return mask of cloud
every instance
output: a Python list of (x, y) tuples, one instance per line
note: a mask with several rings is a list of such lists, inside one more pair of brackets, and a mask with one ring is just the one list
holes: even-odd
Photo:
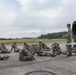
[(8, 1), (4, 0), (0, 0), (0, 25), (4, 25), (4, 26), (8, 25), (14, 20), (17, 15), (17, 13), (19, 10), (21, 6), (22, 5), (18, 4), (20, 3), (14, 0), (6, 0)]
[(38, 11), (41, 10), (47, 9), (51, 8), (49, 9), (53, 8), (58, 7), (59, 3), (59, 1), (55, 0), (42, 0), (44, 1), (36, 0), (38, 1), (34, 0), (31, 0), (27, 3), (27, 7), (32, 10)]
[(20, 37), (25, 36), (23, 37), (27, 36), (25, 37), (32, 36), (39, 36), (37, 35), (53, 32), (66, 31), (67, 29), (66, 30), (66, 25), (67, 23), (71, 23), (71, 25), (73, 21), (76, 20), (76, 15), (75, 17), (76, 11), (76, 6), (75, 2), (76, 2), (75, 0), (4, 0), (0, 1), (0, 26), (1, 24), (0, 28), (3, 28), (0, 31), (4, 34), (0, 34), (4, 37), (10, 37), (11, 34), (14, 34), (14, 37)]

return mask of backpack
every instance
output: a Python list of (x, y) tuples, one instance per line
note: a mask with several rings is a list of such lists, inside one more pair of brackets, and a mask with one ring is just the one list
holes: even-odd
[(76, 35), (76, 21), (74, 21), (72, 25), (72, 30), (74, 35)]

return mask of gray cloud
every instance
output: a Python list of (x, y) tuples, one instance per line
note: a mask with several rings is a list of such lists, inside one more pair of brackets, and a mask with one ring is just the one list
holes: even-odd
[(60, 0), (45, 0), (41, 2), (38, 0), (29, 0), (29, 2), (27, 4), (27, 8), (31, 10), (36, 10), (37, 11), (47, 9), (52, 9), (50, 8), (56, 9), (60, 4)]
[[(37, 35), (53, 32), (63, 31), (67, 30), (66, 28), (66, 24), (69, 23), (73, 24), (72, 23), (75, 19), (76, 21), (76, 9), (75, 11), (76, 6), (75, 2), (76, 2), (75, 0), (43, 0), (41, 3), (41, 0), (29, 0), (27, 3), (26, 2), (24, 7), (23, 5), (18, 2), (20, 1), (15, 2), (14, 0), (14, 2), (7, 2), (7, 4), (9, 3), (9, 5), (8, 9), (13, 11), (10, 11), (13, 13), (15, 17), (14, 18), (9, 24), (8, 22), (8, 26), (6, 29), (6, 25), (3, 25), (4, 26), (0, 25), (4, 28), (4, 30), (0, 30), (1, 31), (3, 31), (3, 33), (6, 32), (8, 33), (9, 31), (9, 34), (5, 36), (10, 36), (8, 35), (12, 33), (16, 34), (14, 35), (15, 37), (28, 36), (39, 36)], [(6, 19), (3, 19), (4, 24), (7, 23), (4, 20)], [(9, 17), (10, 17), (13, 15), (11, 14)], [(6, 14), (6, 16), (8, 12), (9, 13), (8, 11)], [(10, 8), (14, 7), (13, 8), (13, 9)], [(17, 7), (16, 5), (17, 3)], [(17, 8), (17, 12), (16, 10)]]

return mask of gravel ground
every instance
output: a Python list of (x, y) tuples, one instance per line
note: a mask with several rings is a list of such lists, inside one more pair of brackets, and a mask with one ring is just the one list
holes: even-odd
[[(76, 75), (76, 56), (74, 56), (67, 58), (66, 55), (64, 55), (62, 54), (55, 57), (42, 57), (35, 55), (35, 58), (37, 58), (33, 61), (19, 61), (19, 53), (12, 52), (9, 54), (2, 54), (5, 55), (10, 55), (10, 59), (8, 60), (0, 61), (0, 75), (24, 75), (29, 72), (37, 70), (43, 70), (52, 72), (58, 75)], [(60, 45), (62, 49), (62, 50), (66, 50), (65, 46), (64, 45)], [(9, 50), (10, 49), (10, 45), (8, 45)], [(19, 45), (20, 48), (23, 48), (21, 47), (23, 46)], [(50, 46), (49, 43), (48, 46)]]

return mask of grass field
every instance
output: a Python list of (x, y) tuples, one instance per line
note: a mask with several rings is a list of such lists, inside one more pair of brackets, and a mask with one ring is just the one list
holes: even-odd
[(36, 43), (40, 41), (47, 42), (59, 42), (66, 41), (66, 39), (49, 39), (51, 40), (47, 39), (16, 39), (12, 40), (0, 40), (0, 45), (3, 41), (5, 44), (12, 44), (14, 41), (18, 43), (18, 44), (26, 42), (27, 43)]

